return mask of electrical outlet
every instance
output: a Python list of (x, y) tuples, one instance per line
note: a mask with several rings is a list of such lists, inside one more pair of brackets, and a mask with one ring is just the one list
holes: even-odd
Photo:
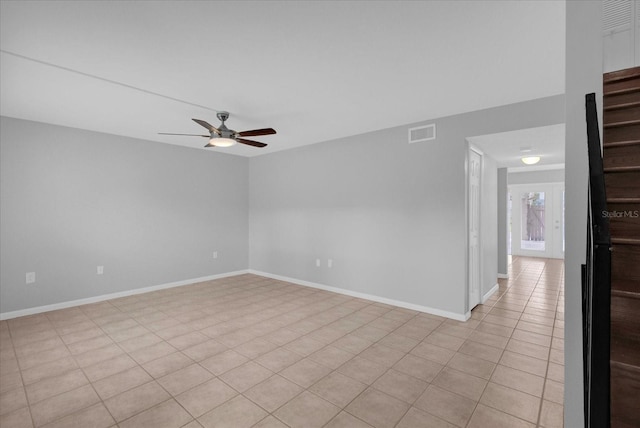
[(328, 268), (331, 268), (333, 263), (333, 260), (332, 259), (328, 259), (327, 264)]
[(104, 272), (104, 266), (97, 266), (97, 275), (102, 275)]
[(321, 265), (321, 261), (320, 259), (316, 259), (316, 267), (320, 267)]
[(213, 259), (217, 259), (218, 257), (218, 253), (219, 252), (215, 251), (213, 253)]
[(26, 275), (26, 284), (31, 284), (36, 282), (36, 273), (34, 272), (27, 272)]

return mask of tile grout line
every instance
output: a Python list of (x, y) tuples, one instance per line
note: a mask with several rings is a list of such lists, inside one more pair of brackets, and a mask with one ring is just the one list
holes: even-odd
[[(355, 332), (359, 329), (368, 326), (377, 321), (385, 317), (385, 315), (394, 309), (388, 305), (379, 305), (365, 300), (352, 298), (346, 301), (332, 302), (330, 306), (322, 309), (316, 309), (323, 306), (319, 303), (332, 299), (332, 295), (322, 292), (313, 292), (311, 293), (307, 293), (296, 295), (293, 299), (279, 300), (281, 301), (270, 306), (259, 307), (259, 312), (266, 311), (295, 301), (301, 299), (305, 302), (302, 307), (311, 307), (313, 308), (312, 312), (308, 312), (303, 317), (290, 322), (271, 331), (277, 331), (284, 328), (290, 327), (294, 324), (301, 322), (308, 319), (313, 319), (324, 311), (329, 311), (334, 308), (343, 307), (351, 309), (349, 313), (343, 315), (328, 322), (325, 320), (317, 326), (311, 330), (307, 331), (304, 329), (305, 332), (301, 334), (298, 338), (310, 337), (315, 332), (327, 327), (333, 323), (360, 312), (367, 314), (375, 315), (376, 317), (362, 324), (358, 324), (358, 327), (346, 332), (340, 330), (340, 332), (344, 334), (327, 343), (325, 340), (319, 340), (321, 342), (323, 346), (313, 352), (309, 355), (305, 356), (296, 352), (295, 353), (302, 356), (302, 359), (308, 358), (315, 353), (332, 345), (337, 340)], [(225, 312), (229, 312), (234, 313), (238, 310), (238, 315), (227, 320), (219, 319), (216, 323), (202, 327), (193, 326), (192, 323), (198, 320), (207, 318), (215, 315), (208, 312), (203, 312), (205, 315), (195, 318), (186, 320), (183, 316), (184, 321), (175, 317), (182, 314), (174, 312), (175, 307), (168, 307), (164, 306), (163, 301), (167, 300), (168, 294), (164, 293), (150, 300), (154, 302), (154, 308), (156, 304), (163, 304), (162, 309), (156, 309), (156, 311), (165, 315), (168, 319), (172, 319), (176, 321), (178, 325), (188, 325), (193, 332), (201, 332), (205, 329), (215, 325), (225, 323), (225, 322), (237, 319), (245, 319), (245, 317), (250, 317), (250, 313), (246, 313), (246, 309), (257, 303), (254, 299), (248, 303), (240, 306), (239, 307), (235, 306), (229, 311), (222, 311)], [(148, 326), (151, 321), (143, 323), (137, 319), (149, 314), (148, 312), (140, 312), (141, 310), (140, 306), (144, 306), (145, 301), (148, 305), (149, 299), (137, 298), (139, 299), (117, 299), (124, 304), (118, 305), (111, 303), (109, 304), (117, 311), (126, 317), (122, 320), (117, 320), (112, 322), (123, 321), (127, 319), (133, 320), (137, 325), (141, 326), (151, 334), (157, 337), (157, 330), (151, 330)], [(255, 281), (251, 287), (244, 287), (236, 292), (225, 293), (223, 294), (216, 293), (216, 297), (221, 295), (223, 296), (227, 296), (235, 294), (241, 294), (253, 290), (260, 289), (260, 294), (268, 295), (268, 299), (275, 299), (285, 294), (285, 292), (276, 296), (272, 296), (272, 293), (268, 293), (265, 289), (269, 287), (265, 286), (255, 285), (260, 281)], [(394, 333), (398, 329), (408, 324), (413, 320), (419, 317), (420, 313), (416, 312), (409, 318), (403, 321), (403, 323), (393, 328), (393, 330), (389, 330), (385, 328), (381, 329), (385, 332), (385, 335), (373, 341), (371, 345), (354, 355), (354, 357), (362, 354), (368, 349), (378, 343), (384, 338)], [(399, 350), (404, 353), (404, 356), (413, 355), (411, 352), (424, 341), (426, 337), (439, 330), (442, 326), (447, 325), (447, 320), (445, 320), (440, 317), (434, 317), (434, 319), (439, 319), (438, 325), (430, 330), (426, 336), (420, 340), (414, 339), (411, 337), (400, 334), (400, 336), (415, 340), (418, 342), (407, 351)], [(104, 326), (110, 324), (110, 322), (99, 324), (95, 323), (94, 318), (90, 317), (86, 312), (81, 310), (84, 316), (94, 324), (94, 326), (100, 329), (104, 335), (110, 339), (123, 353), (131, 358), (128, 352), (124, 350), (120, 343), (115, 341), (107, 331), (103, 329)], [(509, 291), (512, 291), (511, 286), (504, 291), (498, 299), (492, 302), (492, 304), (487, 312), (483, 312), (482, 318), (479, 319), (478, 326), (467, 329), (474, 332), (483, 320), (490, 314), (493, 309), (496, 309), (495, 305), (506, 297), (510, 296)], [(386, 392), (379, 390), (372, 385), (383, 376), (390, 372), (394, 365), (389, 366), (391, 367), (386, 367), (383, 373), (379, 376), (360, 393), (344, 406), (338, 406), (341, 412), (352, 402), (356, 399), (363, 393), (369, 389), (374, 389), (386, 394)], [(229, 334), (247, 328), (253, 327), (269, 319), (277, 318), (284, 315), (281, 313), (254, 322), (231, 330), (224, 334)], [(527, 303), (520, 313), (518, 318), (518, 322), (521, 320), (528, 303), (530, 302), (534, 294), (539, 287), (540, 277), (544, 271), (544, 269), (539, 275), (535, 286), (528, 294)], [(381, 314), (373, 311), (367, 312), (364, 309), (376, 306), (382, 308), (392, 308)], [(59, 325), (55, 320), (49, 319), (47, 316), (47, 320), (51, 323), (53, 328), (57, 332), (57, 337), (61, 338), (60, 334)], [(159, 403), (134, 415), (130, 416), (130, 418), (164, 403), (172, 399), (176, 401), (174, 396), (169, 393), (170, 398)], [(350, 307), (345, 304), (351, 301), (360, 301), (367, 302), (364, 306), (354, 307)], [(554, 314), (554, 325), (552, 328), (552, 340), (555, 326), (555, 322), (558, 318), (557, 308), (560, 292), (557, 293), (556, 300), (556, 311)], [(135, 359), (136, 367), (141, 367), (152, 379), (149, 383), (158, 381), (136, 360)], [(225, 347), (231, 350), (262, 336), (258, 335), (247, 341), (245, 341), (234, 347), (225, 345)], [(71, 353), (69, 349), (69, 345), (64, 340), (62, 341), (73, 360), (73, 361), (77, 363), (76, 359), (76, 355)], [(411, 408), (417, 399), (412, 403), (408, 403), (409, 407), (400, 418), (397, 423), (400, 422)], [(506, 348), (502, 348), (501, 357), (492, 369), (492, 376), (496, 368), (506, 349)], [(100, 401), (104, 406), (104, 402), (93, 386), (93, 382), (89, 381), (94, 391), (100, 399)], [(206, 340), (216, 340), (218, 343), (217, 336), (212, 337), (205, 334)], [(264, 339), (276, 346), (276, 349), (283, 348), (284, 345), (281, 346), (274, 342), (272, 342), (268, 339)], [(551, 344), (550, 346), (549, 353), (547, 359), (547, 369), (546, 373), (548, 373), (549, 367), (549, 361), (551, 350)], [(434, 380), (444, 368), (448, 367), (447, 363), (445, 363), (434, 377)], [(88, 381), (85, 368), (87, 367), (78, 367)], [(250, 361), (255, 361), (255, 363), (260, 365), (260, 363), (254, 360), (263, 354), (260, 354), (254, 358), (247, 356)], [(477, 406), (482, 395), (486, 389), (486, 384), (475, 406), (473, 414)], [(192, 362), (204, 368), (204, 367), (200, 365), (201, 361), (197, 361), (187, 356)], [(473, 334), (473, 333), (465, 336), (463, 343), (468, 341)], [(515, 326), (506, 340), (510, 340), (517, 325)], [(307, 391), (315, 395), (315, 393), (307, 388), (304, 388), (300, 393)], [(23, 384), (23, 388), (26, 388), (22, 375), (22, 369), (20, 372), (21, 380)], [(520, 277), (525, 270), (526, 269), (521, 269), (516, 279)], [(312, 296), (319, 297), (319, 301), (310, 300)], [(15, 345), (12, 340), (11, 345), (15, 355)], [(251, 401), (249, 398), (245, 397), (243, 392), (235, 391), (239, 394)], [(280, 406), (281, 407), (296, 397), (293, 397)], [(159, 337), (165, 343), (169, 343), (168, 340)], [(176, 353), (182, 353), (182, 349), (176, 349)], [(186, 411), (191, 416), (194, 421), (198, 419)], [(151, 362), (163, 357), (162, 356), (149, 361), (147, 362)], [(140, 386), (138, 385), (123, 392), (125, 392)], [(230, 286), (226, 286), (225, 291), (229, 291)], [(301, 330), (291, 330), (299, 334)], [(218, 404), (216, 407), (220, 406), (230, 400), (228, 400), (223, 403)], [(196, 294), (199, 296), (209, 293), (199, 293)], [(543, 389), (543, 395), (544, 393), (544, 385), (546, 385), (546, 374)], [(219, 377), (212, 373), (215, 379), (219, 379)], [(433, 378), (432, 381), (427, 383), (427, 387), (432, 384)], [(72, 414), (85, 409), (75, 410)], [(451, 324), (452, 327), (460, 327), (455, 324)], [(271, 377), (279, 372), (272, 372)], [(455, 335), (451, 335), (452, 336), (462, 339), (463, 338)], [(130, 304), (126, 304), (128, 300), (132, 300)], [(168, 393), (164, 387), (160, 384), (161, 387)], [(10, 338), (11, 336), (11, 329), (9, 329)], [(329, 367), (334, 372), (337, 370)], [(86, 352), (90, 352), (96, 349), (92, 349)], [(457, 349), (454, 354), (460, 352)], [(96, 403), (89, 405), (88, 407), (95, 405)], [(362, 358), (372, 361), (363, 356)], [(222, 379), (219, 380), (227, 385)], [(541, 406), (538, 410), (540, 415)], [(187, 294), (185, 292), (177, 294)], [(490, 382), (490, 377), (486, 383)], [(323, 376), (319, 381), (322, 379), (327, 376)], [(392, 320), (395, 318), (386, 318)], [(117, 373), (120, 373), (127, 370), (124, 370)], [(272, 414), (272, 412), (267, 412), (268, 414)], [(178, 402), (183, 409), (184, 407)], [(28, 403), (29, 410), (30, 412), (30, 406)], [(77, 330), (81, 332), (85, 330)], [(444, 334), (449, 335), (448, 333), (441, 333)], [(437, 344), (433, 344), (434, 346), (438, 346)], [(171, 313), (166, 312), (164, 311), (170, 311)], [(357, 418), (357, 416), (353, 415), (352, 416)], [(488, 321), (485, 322), (492, 324)], [(317, 341), (318, 339), (312, 338)], [(544, 397), (540, 400), (543, 401)], [(105, 315), (106, 318), (109, 315)], [(91, 340), (91, 338), (85, 340)], [(139, 349), (145, 349), (145, 347)], [(316, 362), (318, 361), (312, 360), (312, 361)], [(324, 364), (319, 363), (320, 364), (324, 366)], [(393, 349), (397, 349), (392, 347), (391, 347)], [(235, 390), (232, 386), (231, 388)], [(402, 401), (406, 403), (403, 399)]]
[[(496, 365), (493, 369), (491, 374), (487, 380), (487, 382), (484, 386), (482, 392), (477, 400), (473, 410), (469, 419), (465, 425), (466, 427), (470, 424), (473, 417), (480, 403), (481, 399), (484, 394), (494, 372), (501, 359), (505, 349), (506, 349), (506, 345), (503, 349)], [(512, 286), (509, 286), (493, 303), (490, 308), (488, 312), (484, 313), (481, 322), (485, 319), (487, 315), (491, 313), (491, 310), (495, 309), (495, 304), (499, 302), (508, 292)], [(514, 280), (514, 281), (518, 279), (521, 273), (520, 271)], [(509, 340), (511, 336), (510, 334)]]
[(536, 426), (541, 427), (540, 421), (542, 414), (542, 408), (544, 404), (544, 394), (546, 387), (548, 376), (550, 364), (550, 358), (551, 352), (553, 348), (552, 346), (553, 342), (555, 328), (555, 324), (557, 319), (557, 314), (558, 304), (560, 297), (560, 289), (556, 298), (554, 314), (554, 323), (552, 329), (551, 341), (550, 343), (545, 374), (541, 399)]
[[(254, 401), (250, 399), (251, 398), (245, 396), (243, 392), (238, 391), (230, 385), (227, 384), (224, 380), (219, 378), (218, 376), (214, 375), (214, 377), (219, 379), (219, 380), (227, 385), (233, 389), (237, 392), (238, 392), (238, 395), (241, 395), (252, 402)], [(371, 304), (369, 304), (361, 308), (353, 311), (348, 314), (344, 315), (341, 317), (331, 322), (334, 322), (344, 318), (356, 312), (358, 312), (362, 310), (363, 308), (371, 306)], [(304, 389), (298, 394), (287, 401), (288, 402), (294, 399), (300, 395), (304, 392), (307, 391), (313, 394), (313, 391), (309, 391), (308, 388), (304, 388), (303, 386)], [(327, 325), (324, 325), (317, 328), (306, 333), (299, 337), (303, 337), (308, 335), (326, 326)], [(305, 320), (303, 319), (311, 318), (316, 314), (323, 311), (324, 310), (321, 310), (316, 312), (306, 317), (300, 319), (300, 320), (294, 322), (299, 322)], [(257, 403), (254, 403), (257, 405), (262, 408), (270, 414), (268, 415), (271, 415), (277, 418), (277, 416), (273, 415), (273, 412), (270, 412), (266, 409), (265, 409)], [(414, 314), (414, 316), (402, 324), (403, 325), (404, 325), (410, 321), (410, 320), (414, 318), (419, 314)], [(236, 397), (233, 397), (223, 403), (220, 403), (216, 408), (226, 403)], [(323, 349), (330, 345), (331, 344), (326, 344), (320, 349)], [(374, 321), (374, 320), (371, 321), (359, 327), (358, 328), (362, 327)], [(331, 307), (343, 306), (341, 305), (343, 304), (336, 304)], [(281, 315), (274, 315), (274, 316), (269, 318), (269, 319), (274, 318), (279, 316)], [(304, 358), (308, 358), (308, 356), (305, 357), (305, 356), (301, 354), (297, 354)], [(278, 374), (277, 372), (273, 372), (272, 376), (269, 377), (271, 377)], [(331, 298), (331, 296), (327, 296), (327, 298), (322, 300), (327, 300)], [(345, 334), (341, 336), (339, 337), (343, 337), (350, 333), (345, 333)], [(287, 404), (285, 403), (282, 404), (282, 405), (277, 408), (283, 407), (283, 406)], [(382, 315), (381, 315), (376, 318), (377, 319), (378, 319), (384, 316)], [(255, 359), (249, 359), (249, 361), (255, 361)], [(199, 365), (199, 362), (195, 361), (195, 363)], [(172, 398), (176, 398), (171, 394), (170, 394)], [(255, 362), (255, 363), (260, 365), (260, 363), (259, 362)], [(255, 324), (250, 324), (252, 325), (246, 326), (249, 327)], [(236, 331), (242, 328), (242, 327), (234, 331)], [(195, 421), (196, 420), (198, 419), (194, 417)], [(341, 408), (341, 410), (344, 410), (344, 408)], [(278, 410), (276, 409), (275, 409), (274, 412)], [(258, 323), (260, 322), (259, 320), (256, 324)], [(310, 293), (313, 294), (317, 294), (315, 293)], [(275, 305), (273, 306), (277, 306), (279, 305)], [(202, 330), (198, 330), (196, 331), (200, 331)], [(298, 339), (294, 339), (294, 341), (296, 340)], [(323, 399), (325, 398), (319, 397)], [(186, 412), (190, 414), (188, 411)], [(355, 331), (354, 329), (352, 332)], [(364, 349), (363, 351), (360, 352), (364, 352)], [(269, 370), (271, 369), (266, 368)], [(263, 320), (264, 321), (268, 319)], [(398, 329), (400, 327), (399, 325)], [(162, 386), (161, 383), (160, 386)], [(228, 332), (231, 333), (233, 332)], [(360, 354), (355, 354), (358, 355)]]
[[(526, 310), (528, 304), (531, 298), (538, 287), (540, 279), (544, 272), (548, 268), (545, 261), (545, 266), (538, 276), (536, 280), (536, 284), (533, 288), (528, 297), (527, 302), (522, 310), (518, 319), (518, 324)], [(542, 406), (544, 399), (544, 387), (546, 384), (546, 375), (548, 371), (549, 358), (548, 356), (546, 363), (547, 369), (545, 372), (543, 383), (543, 389), (541, 393), (540, 402), (538, 409), (538, 416), (537, 420), (539, 421), (540, 414)], [(495, 301), (491, 309), (495, 308), (495, 304), (499, 301), (506, 296), (511, 286)], [(517, 416), (503, 411), (499, 409), (495, 409), (497, 410), (510, 415), (519, 419), (524, 420)], [(517, 323), (508, 339), (510, 340), (513, 333), (517, 327)], [(514, 281), (518, 279), (522, 273), (522, 270), (518, 275)], [(549, 349), (549, 355), (552, 348), (550, 342)], [(557, 309), (557, 301), (558, 297), (556, 297), (556, 302), (555, 306)], [(555, 323), (556, 316), (554, 312), (554, 325)], [(503, 350), (502, 355), (505, 353), (506, 347)], [(485, 318), (490, 312), (490, 311), (485, 314)], [(552, 332), (551, 339), (553, 339), (553, 329)], [(496, 367), (500, 363), (496, 363)], [(489, 378), (488, 382), (492, 381)], [(478, 400), (478, 404), (481, 402)], [(486, 391), (486, 385), (485, 388)], [(483, 392), (484, 395), (484, 389)]]
[[(7, 330), (9, 334), (9, 339), (11, 342), (11, 348), (15, 357), (19, 375), (20, 375), (21, 385), (25, 396), (25, 400), (27, 404), (26, 408), (29, 413), (29, 415), (32, 425), (35, 426), (34, 419), (31, 410), (31, 405), (30, 405), (26, 390), (26, 386), (18, 357), (13, 340), (11, 329), (9, 323), (7, 323)], [(15, 412), (20, 409), (16, 409), (9, 413)]]
[[(371, 385), (367, 385), (367, 387), (347, 403), (341, 410), (358, 419), (363, 420), (357, 416), (345, 410), (348, 406), (363, 394), (370, 388), (377, 389), (373, 387), (373, 383), (374, 383), (392, 369), (393, 365), (391, 367), (387, 368), (387, 370), (373, 381)], [(391, 334), (396, 330), (401, 327), (407, 324), (412, 320), (420, 316), (420, 312), (413, 314), (413, 316), (400, 326), (388, 333), (383, 338)], [(395, 425), (401, 421), (409, 410), (413, 407), (413, 403), (411, 403), (408, 408), (398, 420)], [(410, 352), (418, 346), (421, 342), (420, 340), (417, 344), (412, 347), (409, 351), (405, 352), (405, 356), (410, 354)], [(354, 356), (358, 356), (361, 354), (367, 349), (374, 345), (370, 345), (370, 346), (364, 349)], [(433, 332), (440, 326), (444, 323), (443, 319), (438, 326), (431, 331)], [(377, 341), (372, 343), (374, 344), (378, 343), (382, 338)], [(414, 402), (418, 400), (419, 396)], [(327, 424), (331, 422), (330, 419)], [(360, 357), (367, 359), (366, 357)], [(429, 384), (432, 382), (426, 382)], [(383, 393), (385, 391), (379, 391)], [(389, 395), (386, 392), (385, 395)], [(362, 421), (366, 423), (366, 421)], [(405, 337), (407, 336), (402, 336)], [(344, 375), (347, 376), (349, 375)], [(392, 397), (395, 398), (397, 397)]]

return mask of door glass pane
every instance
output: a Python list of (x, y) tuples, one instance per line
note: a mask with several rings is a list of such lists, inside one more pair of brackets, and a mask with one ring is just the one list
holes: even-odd
[(526, 192), (521, 194), (521, 211), (522, 215), (521, 228), (521, 249), (526, 250), (545, 251), (545, 192)]
[(512, 195), (510, 191), (508, 194), (507, 200), (508, 198), (507, 207), (508, 230), (507, 245), (507, 254), (510, 255), (512, 254), (512, 199)]
[(564, 222), (565, 216), (565, 192), (563, 189), (562, 194), (562, 248), (563, 254), (565, 251), (565, 220)]

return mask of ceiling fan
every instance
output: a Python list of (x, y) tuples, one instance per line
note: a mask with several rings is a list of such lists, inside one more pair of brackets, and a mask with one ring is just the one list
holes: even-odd
[(204, 120), (196, 119), (191, 119), (195, 122), (207, 129), (210, 133), (209, 135), (193, 134), (159, 133), (159, 134), (164, 135), (196, 136), (209, 138), (209, 143), (203, 147), (229, 147), (237, 143), (258, 147), (264, 147), (268, 145), (261, 142), (246, 139), (240, 137), (251, 136), (256, 136), (276, 134), (275, 130), (271, 128), (265, 128), (238, 132), (226, 127), (225, 122), (229, 117), (229, 113), (225, 111), (219, 111), (216, 116), (222, 123), (216, 128)]

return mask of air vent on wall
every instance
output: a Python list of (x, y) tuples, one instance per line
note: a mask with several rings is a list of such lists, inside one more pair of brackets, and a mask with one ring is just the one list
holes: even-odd
[(614, 30), (630, 25), (632, 22), (632, 10), (633, 6), (632, 1), (626, 0), (605, 0), (603, 3), (603, 31), (605, 32)]
[(436, 124), (430, 124), (428, 125), (408, 129), (408, 135), (409, 143), (415, 143), (428, 141), (436, 139)]

